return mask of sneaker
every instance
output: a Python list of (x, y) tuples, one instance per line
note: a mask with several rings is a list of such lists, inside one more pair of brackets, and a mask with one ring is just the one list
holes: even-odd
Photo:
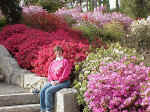
[[(40, 92), (40, 90), (36, 89), (35, 89), (31, 92), (35, 95), (38, 95)], [(45, 111), (40, 111), (43, 112)]]

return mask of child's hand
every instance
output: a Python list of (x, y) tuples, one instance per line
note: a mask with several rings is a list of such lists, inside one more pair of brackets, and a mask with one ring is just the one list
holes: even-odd
[(52, 86), (55, 86), (57, 83), (57, 81), (51, 81)]

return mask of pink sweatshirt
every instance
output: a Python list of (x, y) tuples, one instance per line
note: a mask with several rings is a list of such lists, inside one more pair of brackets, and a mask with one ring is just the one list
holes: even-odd
[(63, 59), (61, 60), (56, 60), (52, 61), (49, 67), (48, 72), (48, 81), (53, 81), (54, 80), (59, 82), (60, 83), (64, 81), (69, 79), (69, 77), (71, 70), (71, 66), (68, 61), (67, 59)]

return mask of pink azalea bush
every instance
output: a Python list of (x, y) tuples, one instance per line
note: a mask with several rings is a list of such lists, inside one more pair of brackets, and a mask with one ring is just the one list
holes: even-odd
[(34, 13), (44, 12), (48, 13), (48, 11), (44, 9), (40, 6), (33, 6), (31, 5), (27, 7), (22, 7), (23, 11), (24, 14), (31, 13), (31, 14)]
[(52, 32), (58, 29), (64, 28), (68, 28), (68, 26), (64, 19), (60, 17), (57, 16), (57, 15), (50, 13), (41, 7), (39, 6), (31, 6), (27, 7), (23, 7), (22, 16), (23, 17), (22, 22), (23, 23), (30, 26), (31, 27), (40, 29), (45, 31)]
[(127, 59), (125, 58), (120, 61), (116, 61), (111, 63), (105, 64), (107, 63), (101, 63), (100, 69), (100, 73), (88, 75), (88, 82), (87, 89), (84, 95), (84, 96), (89, 108), (94, 112), (150, 112), (150, 79), (148, 75), (149, 75), (150, 71), (150, 67), (147, 67), (142, 64), (144, 63), (139, 64), (135, 64), (136, 60), (136, 57), (132, 57), (131, 59)]
[(133, 20), (129, 17), (123, 14), (115, 12), (111, 13), (103, 13), (103, 9), (101, 7), (94, 10), (94, 12), (81, 12), (81, 8), (79, 7), (75, 7), (77, 8), (71, 9), (63, 8), (58, 10), (55, 14), (60, 16), (69, 15), (71, 16), (79, 22), (84, 21), (85, 21), (95, 24), (100, 27), (107, 23), (115, 20), (116, 21), (122, 22), (121, 23), (125, 26), (123, 27), (128, 28)]

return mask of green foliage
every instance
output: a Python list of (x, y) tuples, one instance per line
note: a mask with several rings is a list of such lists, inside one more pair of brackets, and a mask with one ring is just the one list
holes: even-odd
[(113, 22), (110, 22), (106, 24), (104, 24), (103, 29), (102, 28), (101, 33), (103, 36), (102, 35), (103, 40), (108, 41), (108, 40), (115, 41), (119, 41), (123, 38), (125, 37), (125, 32), (124, 28), (122, 24), (116, 21), (111, 21)]
[(97, 48), (95, 52), (91, 52), (87, 57), (85, 61), (76, 65), (78, 69), (76, 69), (76, 71), (79, 75), (78, 80), (77, 78), (74, 82), (74, 88), (76, 88), (78, 92), (77, 98), (79, 106), (80, 105), (84, 105), (85, 107), (84, 112), (89, 112), (88, 108), (87, 110), (86, 102), (84, 100), (84, 94), (87, 88), (87, 84), (88, 82), (87, 78), (89, 74), (94, 74), (100, 72), (99, 69), (101, 61), (102, 62), (109, 63), (113, 61), (117, 61), (121, 59), (121, 58), (125, 56), (126, 57), (137, 56), (139, 62), (143, 60), (145, 58), (137, 53), (135, 49), (125, 48), (126, 47), (121, 47), (119, 43), (113, 43), (115, 44), (110, 44), (110, 47), (107, 49), (101, 48)]
[(17, 0), (0, 0), (0, 8), (2, 11), (2, 12), (5, 16), (8, 23), (15, 23), (19, 22), (19, 21), (21, 17), (22, 10), (19, 6), (19, 1)]
[(43, 8), (48, 10), (50, 12), (54, 12), (60, 8), (62, 8), (64, 5), (64, 3), (59, 0), (39, 0), (38, 4), (42, 6)]
[(67, 23), (71, 28), (72, 26), (72, 25), (77, 23), (78, 22), (69, 15), (63, 15), (64, 18)]
[(0, 18), (0, 29), (1, 31), (2, 27), (6, 25), (6, 19), (7, 18), (4, 17)]
[(75, 29), (81, 31), (85, 37), (87, 37), (90, 42), (95, 38), (93, 37), (100, 37), (100, 29), (95, 26), (96, 25), (86, 23), (82, 23), (82, 24), (74, 26), (73, 25), (73, 29)]
[(131, 25), (130, 30), (131, 28), (128, 38), (126, 38), (126, 43), (128, 47), (133, 47), (137, 49), (139, 51), (143, 51), (143, 49), (148, 50), (146, 49), (150, 49), (150, 16), (149, 18), (140, 20), (135, 20)]
[(149, 15), (150, 5), (150, 0), (121, 0), (121, 10), (125, 13), (131, 17), (136, 17), (134, 18), (141, 17), (147, 17)]
[[(24, 0), (24, 4), (25, 6), (30, 5), (34, 5), (38, 3), (40, 1), (38, 0)], [(18, 0), (20, 1), (22, 0)]]

